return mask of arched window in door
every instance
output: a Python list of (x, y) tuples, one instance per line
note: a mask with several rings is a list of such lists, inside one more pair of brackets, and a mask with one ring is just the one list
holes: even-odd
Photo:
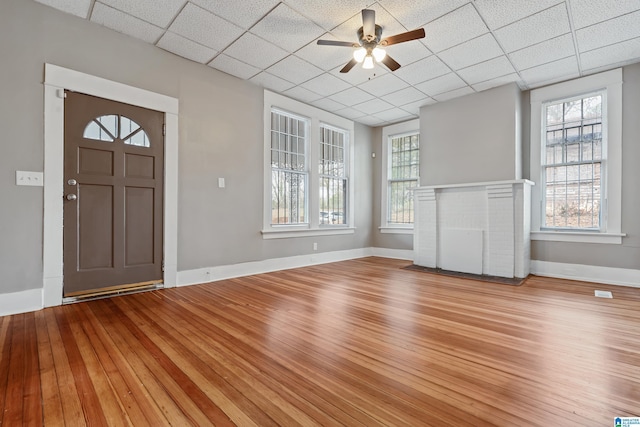
[(143, 147), (150, 147), (150, 142), (149, 137), (142, 127), (134, 121), (124, 116), (118, 115), (104, 115), (93, 119), (87, 124), (83, 133), (84, 138), (107, 142), (113, 142), (117, 140), (121, 140), (127, 145)]

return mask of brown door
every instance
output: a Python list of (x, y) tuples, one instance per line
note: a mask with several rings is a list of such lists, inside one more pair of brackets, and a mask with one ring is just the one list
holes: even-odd
[(163, 225), (163, 162), (164, 144), (163, 129), (164, 117), (163, 113), (82, 94), (67, 92), (65, 101), (64, 198), (64, 297), (70, 297), (162, 282)]

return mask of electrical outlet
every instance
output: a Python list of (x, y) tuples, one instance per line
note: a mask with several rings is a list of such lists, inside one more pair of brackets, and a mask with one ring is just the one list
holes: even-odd
[(16, 185), (29, 186), (43, 186), (43, 173), (41, 172), (19, 171), (16, 171)]
[(314, 242), (313, 245), (313, 249), (314, 251), (318, 249), (318, 245), (317, 242)]

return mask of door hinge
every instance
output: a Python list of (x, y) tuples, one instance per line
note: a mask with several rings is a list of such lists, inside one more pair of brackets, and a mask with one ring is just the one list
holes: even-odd
[(63, 99), (67, 97), (67, 94), (66, 94), (64, 89), (57, 89), (57, 97), (61, 99)]
[(166, 271), (165, 270), (165, 263), (163, 259), (161, 266), (162, 272)]
[(163, 136), (166, 136), (166, 124), (163, 124), (162, 131)]

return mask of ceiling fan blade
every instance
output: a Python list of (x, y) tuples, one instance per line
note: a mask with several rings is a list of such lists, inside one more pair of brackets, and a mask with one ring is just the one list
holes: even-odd
[(387, 46), (404, 42), (419, 39), (425, 37), (425, 30), (422, 28), (415, 30), (391, 36), (382, 40), (379, 44), (383, 46)]
[(400, 68), (400, 64), (397, 62), (387, 54), (382, 60), (381, 62), (388, 68), (392, 71), (394, 71)]
[(362, 9), (363, 30), (364, 36), (376, 36), (375, 27), (375, 11), (368, 9)]
[(344, 47), (360, 47), (360, 45), (356, 43), (343, 41), (323, 40), (318, 40), (317, 43), (319, 45), (337, 46)]
[(340, 71), (340, 73), (346, 73), (350, 71), (357, 63), (358, 62), (354, 59), (351, 59)]

